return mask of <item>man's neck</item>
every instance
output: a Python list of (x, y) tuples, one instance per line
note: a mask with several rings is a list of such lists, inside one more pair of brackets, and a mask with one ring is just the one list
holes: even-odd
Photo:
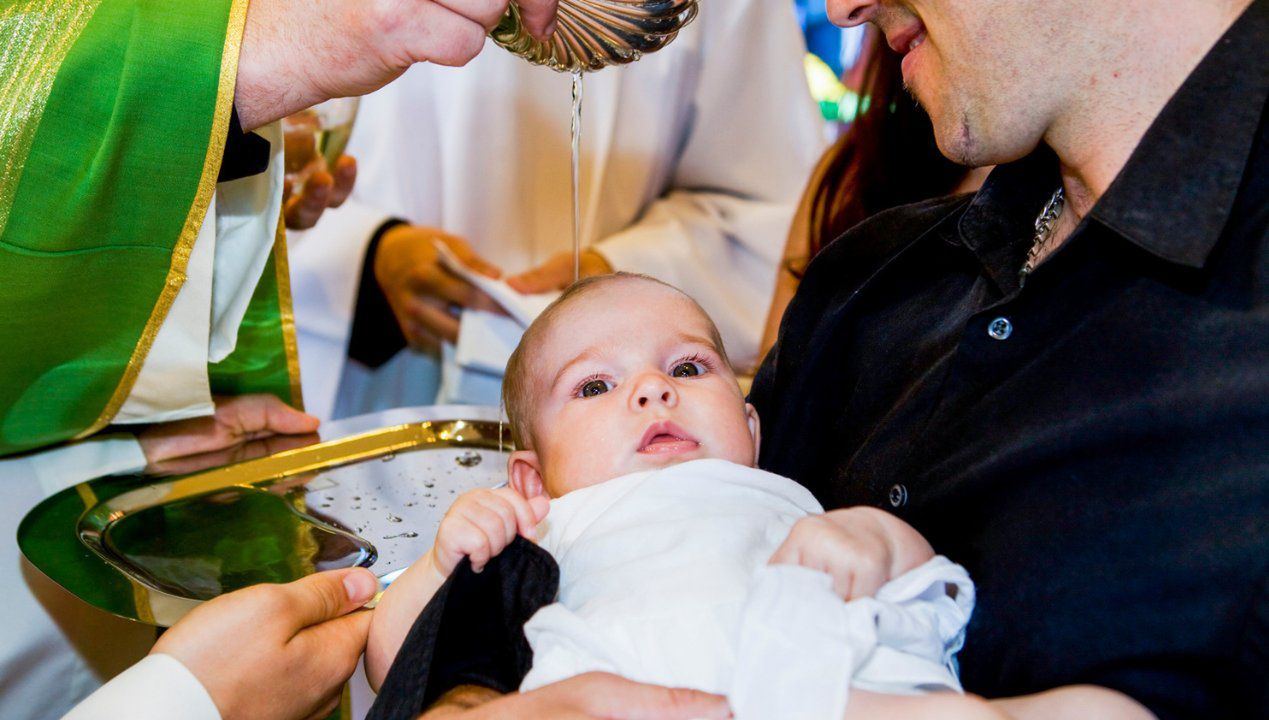
[(1067, 205), (1056, 232), (1067, 236), (1111, 185), (1158, 114), (1223, 34), (1253, 0), (1172, 0), (1164, 10), (1159, 2), (1150, 0), (1118, 0), (1103, 5), (1107, 17), (1085, 19), (1106, 29), (1099, 41), (1088, 46), (1088, 71), (1082, 79), (1084, 87), (1072, 100), (1046, 133), (1045, 140), (1059, 156)]

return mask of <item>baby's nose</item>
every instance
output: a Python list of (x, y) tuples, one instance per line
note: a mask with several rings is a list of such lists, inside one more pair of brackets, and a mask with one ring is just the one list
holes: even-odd
[(664, 376), (649, 374), (639, 380), (632, 395), (632, 404), (638, 409), (643, 409), (653, 405), (659, 404), (673, 407), (677, 402), (677, 395), (672, 384)]
[[(651, 394), (641, 394), (638, 399), (638, 404), (642, 407), (647, 405), (652, 399)], [(663, 403), (669, 403), (670, 399), (670, 392), (667, 389), (660, 394), (658, 399)]]

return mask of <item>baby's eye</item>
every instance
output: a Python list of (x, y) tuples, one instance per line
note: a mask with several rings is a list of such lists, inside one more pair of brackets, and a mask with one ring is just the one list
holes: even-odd
[(609, 391), (610, 387), (606, 380), (595, 379), (586, 382), (579, 388), (579, 397), (592, 397), (603, 394)]
[(695, 362), (685, 361), (674, 366), (670, 374), (674, 377), (692, 377), (700, 375), (704, 373), (704, 369), (700, 364)]

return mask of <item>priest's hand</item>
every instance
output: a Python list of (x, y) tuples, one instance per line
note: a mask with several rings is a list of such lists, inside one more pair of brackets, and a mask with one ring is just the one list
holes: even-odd
[(435, 242), (442, 242), (464, 264), (476, 272), (491, 278), (500, 278), (501, 270), (478, 254), (461, 238), (434, 228), (410, 225), (399, 225), (384, 232), (373, 258), (374, 274), (408, 343), (415, 348), (435, 349), (441, 341), (456, 342), (460, 322), (455, 312), (465, 308), (501, 312), (500, 306), (486, 294), (442, 265)]
[(216, 410), (213, 416), (196, 418), (152, 425), (138, 434), (138, 439), (147, 461), (147, 473), (160, 472), (175, 459), (232, 449), (242, 444), (281, 435), (301, 435), (315, 432), (320, 422), (317, 418), (290, 407), (273, 395), (258, 394), (216, 399)]
[[(574, 282), (575, 276), (574, 257), (572, 251), (563, 251), (551, 257), (539, 266), (507, 279), (507, 283), (514, 289), (523, 294), (531, 294), (562, 290)], [(613, 273), (614, 269), (600, 253), (587, 248), (580, 253), (580, 277), (584, 278)]]
[[(248, 9), (238, 68), (235, 103), (243, 129), (248, 131), (330, 98), (367, 94), (383, 86), (420, 61), (452, 66), (465, 65), (481, 51), (488, 31), (498, 24), (508, 5), (507, 0), (252, 0)], [(557, 0), (517, 0), (526, 29), (535, 37), (543, 40), (554, 32)]]
[(376, 578), (366, 569), (356, 568), (314, 574), (286, 585), (260, 585), (224, 595), (196, 608), (161, 637), (151, 652), (171, 655), (191, 671), (208, 692), (224, 719), (254, 718), (285, 720), (327, 716), (338, 704), (343, 685), (353, 671), (365, 645), (371, 614), (356, 611), (374, 596), (378, 588)]

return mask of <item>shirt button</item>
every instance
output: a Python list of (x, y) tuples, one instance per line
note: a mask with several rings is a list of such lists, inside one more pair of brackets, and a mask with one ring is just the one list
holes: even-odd
[(901, 484), (896, 484), (889, 490), (889, 500), (892, 507), (899, 508), (907, 504), (908, 498), (908, 492), (905, 486)]
[(1013, 331), (1012, 323), (1006, 317), (998, 317), (990, 322), (988, 328), (988, 335), (993, 339), (1002, 341), (1008, 339), (1011, 335)]

